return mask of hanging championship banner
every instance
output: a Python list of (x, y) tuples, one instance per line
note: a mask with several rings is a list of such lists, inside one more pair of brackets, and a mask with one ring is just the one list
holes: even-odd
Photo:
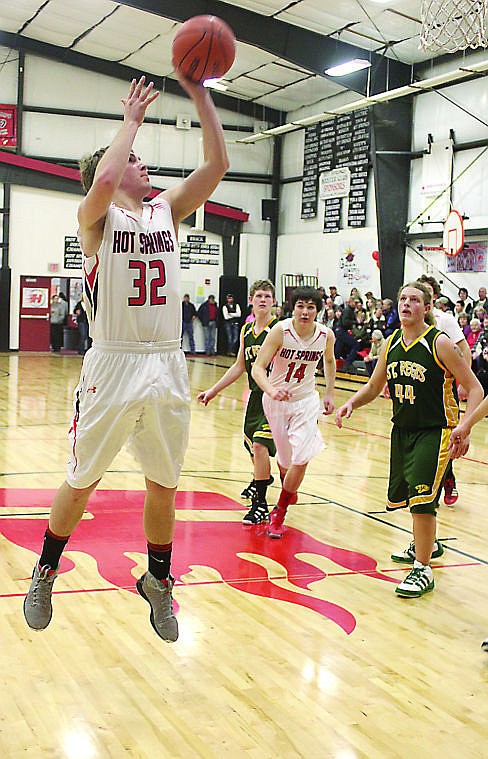
[(16, 106), (10, 105), (0, 104), (0, 146), (5, 147), (10, 147), (14, 148), (17, 146), (16, 131)]

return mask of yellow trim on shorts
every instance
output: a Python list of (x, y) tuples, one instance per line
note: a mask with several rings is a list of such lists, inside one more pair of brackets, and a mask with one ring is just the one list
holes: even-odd
[(253, 435), (253, 440), (255, 436), (256, 437), (268, 439), (272, 439), (272, 434), (271, 432), (267, 432), (263, 430), (257, 430)]
[(387, 506), (392, 510), (400, 508), (405, 508), (407, 505), (407, 501), (406, 499), (400, 502), (393, 502), (388, 499), (387, 500)]
[(449, 462), (450, 456), (448, 446), (451, 432), (451, 428), (443, 428), (442, 432), (440, 449), (438, 457), (437, 468), (433, 485), (431, 492), (425, 495), (417, 496), (412, 497), (409, 501), (409, 505), (410, 507), (431, 502), (439, 490), (445, 471)]

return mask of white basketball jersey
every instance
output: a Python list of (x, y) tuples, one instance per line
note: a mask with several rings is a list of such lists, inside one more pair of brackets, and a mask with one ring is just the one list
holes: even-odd
[(300, 400), (315, 392), (315, 374), (318, 363), (324, 352), (327, 340), (327, 328), (322, 324), (315, 322), (315, 328), (312, 336), (305, 340), (298, 335), (293, 326), (292, 317), (279, 322), (283, 330), (283, 344), (280, 350), (275, 354), (269, 379), (274, 386), (286, 386), (292, 393), (292, 401)]
[(169, 204), (161, 198), (143, 204), (142, 216), (111, 204), (107, 213), (102, 243), (97, 254), (84, 259), (84, 289), (90, 326), (90, 334), (96, 344), (106, 343), (119, 344), (121, 348), (143, 342), (180, 345), (181, 319), (180, 253)]

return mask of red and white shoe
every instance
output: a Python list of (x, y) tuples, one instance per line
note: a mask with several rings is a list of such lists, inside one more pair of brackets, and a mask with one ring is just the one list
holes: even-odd
[(444, 485), (444, 504), (451, 506), (455, 504), (458, 499), (458, 493), (454, 479), (450, 478), (446, 478)]
[(270, 519), (268, 528), (267, 533), (269, 537), (277, 539), (282, 538), (284, 530), (284, 525), (283, 525), (286, 514), (286, 509), (277, 505), (272, 511), (270, 515)]

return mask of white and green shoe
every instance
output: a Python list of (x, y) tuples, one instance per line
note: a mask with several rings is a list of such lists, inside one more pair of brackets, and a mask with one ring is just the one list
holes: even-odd
[[(413, 540), (408, 547), (402, 551), (390, 555), (391, 560), (398, 563), (413, 563), (415, 560), (415, 544)], [(431, 555), (431, 559), (436, 559), (443, 555), (444, 551), (444, 547), (439, 540), (435, 540), (433, 550)]]
[(396, 594), (402, 597), (419, 597), (433, 590), (435, 586), (433, 574), (431, 567), (423, 565), (415, 560), (413, 568), (407, 576), (395, 589)]

